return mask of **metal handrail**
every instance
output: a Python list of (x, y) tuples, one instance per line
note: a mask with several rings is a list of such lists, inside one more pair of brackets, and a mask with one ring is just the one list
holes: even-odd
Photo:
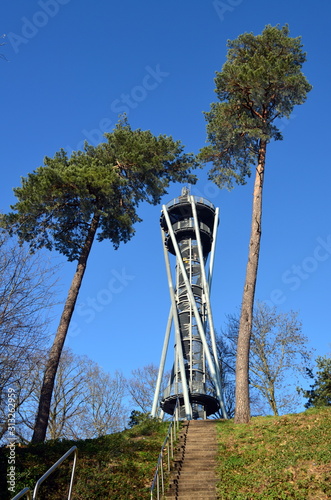
[(72, 489), (74, 476), (76, 464), (78, 451), (76, 446), (74, 446), (64, 454), (36, 483), (33, 494), (33, 499), (31, 500), (36, 500), (39, 487), (49, 475), (53, 473), (71, 453), (74, 453), (74, 461), (72, 469), (70, 484), (69, 490), (68, 499), (69, 500), (71, 499)]
[(163, 496), (165, 491), (164, 484), (164, 451), (167, 447), (167, 469), (170, 473), (171, 461), (174, 455), (174, 443), (176, 440), (177, 432), (179, 428), (179, 401), (178, 397), (175, 406), (173, 415), (170, 423), (166, 437), (161, 447), (161, 450), (158, 459), (156, 469), (153, 480), (150, 490), (151, 494), (151, 500), (155, 499), (154, 498), (154, 489), (156, 488), (156, 495), (157, 500), (160, 500), (160, 491)]
[(14, 497), (13, 498), (12, 500), (17, 500), (21, 498), (25, 495), (27, 496), (28, 500), (32, 500), (31, 491), (28, 487), (26, 487)]
[(17, 500), (24, 495), (28, 495), (28, 500), (37, 500), (37, 496), (40, 485), (59, 467), (68, 456), (74, 453), (74, 459), (71, 476), (68, 496), (68, 500), (71, 499), (73, 483), (76, 465), (78, 452), (77, 447), (73, 446), (45, 473), (42, 477), (38, 479), (33, 492), (33, 497), (31, 497), (31, 493), (29, 488), (25, 488), (15, 496), (12, 500)]

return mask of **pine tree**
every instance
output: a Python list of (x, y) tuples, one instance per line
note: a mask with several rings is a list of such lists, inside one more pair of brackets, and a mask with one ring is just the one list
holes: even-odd
[(180, 142), (163, 135), (156, 137), (150, 131), (132, 130), (125, 117), (117, 125), (114, 131), (106, 135), (107, 141), (95, 147), (86, 144), (84, 151), (74, 152), (69, 159), (64, 150), (60, 150), (53, 158), (46, 157), (43, 165), (22, 180), (22, 186), (14, 189), (18, 202), (11, 207), (14, 211), (2, 217), (2, 225), (18, 236), (19, 240), (28, 242), (32, 251), (45, 247), (50, 250), (55, 249), (72, 261), (77, 261), (77, 267), (67, 297), (45, 371), (32, 442), (41, 442), (45, 439), (55, 378), (59, 361), (86, 267), (89, 254), (95, 239), (99, 241), (110, 240), (115, 248), (131, 239), (135, 232), (134, 224), (141, 221), (137, 213), (137, 208), (141, 202), (145, 201), (151, 204), (157, 204), (171, 182), (195, 182), (195, 177), (189, 172), (198, 165), (193, 155), (183, 153), (183, 147)]
[(237, 351), (236, 380), (236, 403), (235, 422), (240, 423), (248, 422), (250, 418), (248, 380), (250, 338), (252, 325), (253, 308), (260, 248), (262, 213), (262, 198), (267, 146), (270, 141), (283, 139), (281, 133), (277, 126), (277, 119), (289, 118), (294, 107), (305, 102), (307, 93), (312, 89), (301, 70), (302, 66), (306, 59), (306, 54), (302, 51), (301, 38), (290, 38), (288, 25), (281, 28), (267, 25), (260, 36), (250, 33), (241, 34), (236, 40), (229, 41), (227, 59), (221, 71), (215, 75), (216, 93), (220, 102), (212, 103), (210, 111), (206, 113), (208, 141), (209, 145), (201, 149), (200, 158), (206, 162), (212, 162), (213, 166), (209, 173), (210, 178), (220, 187), (232, 188), (234, 183), (245, 184), (253, 167), (256, 171), (253, 196), (252, 219), (249, 251), (243, 295)]

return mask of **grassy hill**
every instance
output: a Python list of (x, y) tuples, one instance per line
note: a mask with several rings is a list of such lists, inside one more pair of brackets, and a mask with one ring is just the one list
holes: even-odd
[(278, 499), (319, 500), (331, 499), (331, 407), (317, 409), (312, 409), (300, 414), (295, 414), (278, 417), (254, 417), (249, 425), (236, 425), (231, 421), (223, 421), (218, 423), (219, 437), (219, 484), (218, 488), (220, 500), (274, 500)]
[[(76, 441), (63, 440), (59, 441), (49, 441), (45, 444), (31, 445), (24, 448), (16, 447), (16, 486), (15, 495), (25, 487), (33, 488), (36, 482), (52, 465), (74, 445), (78, 447), (78, 459), (72, 500), (94, 500), (98, 499), (117, 500), (137, 500), (150, 498), (149, 490), (154, 473), (156, 462), (169, 425), (169, 423), (159, 423), (152, 420), (136, 426), (129, 430), (95, 439)], [(71, 464), (69, 458), (43, 484), (40, 489), (40, 498), (44, 500), (62, 500), (67, 497), (71, 471)], [(6, 469), (8, 461), (9, 448), (1, 448), (0, 453), (0, 496), (1, 500), (11, 499), (14, 495), (8, 493), (6, 481)]]
[[(318, 500), (331, 499), (331, 408), (309, 410), (303, 413), (276, 417), (256, 417), (247, 425), (236, 425), (231, 421), (219, 421), (219, 483), (218, 488), (220, 500), (274, 500), (279, 499)], [(73, 445), (77, 445), (79, 453), (73, 500), (100, 499), (116, 500), (149, 499), (149, 488), (154, 472), (157, 457), (169, 424), (153, 422), (139, 424), (130, 430), (93, 440), (49, 442), (43, 445), (30, 445), (25, 448), (16, 448), (16, 469), (17, 493), (25, 486), (33, 486), (38, 478)], [(69, 480), (69, 464), (64, 466), (48, 479), (43, 487), (40, 498), (47, 500), (64, 499)], [(8, 495), (5, 477), (9, 450), (3, 447), (0, 452), (1, 482), (1, 500), (11, 499), (13, 495)]]

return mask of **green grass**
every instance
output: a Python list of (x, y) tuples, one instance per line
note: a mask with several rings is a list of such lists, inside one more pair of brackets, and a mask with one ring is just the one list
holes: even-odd
[(276, 417), (254, 417), (248, 425), (237, 425), (230, 421), (220, 421), (218, 425), (219, 437), (219, 480), (218, 491), (220, 500), (274, 500), (278, 499), (315, 500), (331, 499), (331, 408), (323, 408), (309, 410), (303, 413)]
[[(276, 417), (254, 417), (248, 425), (236, 425), (231, 421), (218, 421), (219, 451), (219, 482), (218, 486), (219, 500), (322, 500), (331, 499), (331, 408), (311, 409), (303, 413)], [(154, 473), (157, 458), (169, 424), (147, 421), (127, 431), (92, 440), (72, 441), (52, 441), (39, 445), (30, 445), (25, 448), (16, 448), (16, 493), (26, 486), (33, 487), (37, 479), (73, 445), (77, 445), (79, 453), (73, 500), (137, 500), (150, 498), (149, 490)], [(64, 463), (57, 472), (48, 478), (40, 491), (40, 497), (44, 500), (63, 500), (66, 496), (70, 474), (70, 463)], [(11, 499), (13, 495), (8, 493), (5, 480), (9, 449), (1, 448), (0, 453), (0, 482), (1, 500)]]
[[(44, 444), (30, 445), (24, 448), (16, 447), (16, 487), (15, 494), (27, 486), (33, 488), (37, 480), (68, 450), (74, 445), (78, 446), (78, 459), (72, 499), (77, 500), (97, 499), (120, 500), (137, 500), (150, 498), (150, 487), (153, 477), (157, 460), (169, 423), (160, 423), (153, 421), (143, 423), (123, 432), (110, 435), (98, 439), (77, 441), (50, 441)], [(47, 478), (40, 489), (40, 497), (44, 500), (62, 500), (67, 497), (72, 461), (68, 458), (57, 471)], [(0, 463), (2, 484), (0, 484), (1, 500), (11, 499), (14, 495), (8, 492), (5, 478), (7, 461), (8, 449), (2, 448), (0, 452)]]

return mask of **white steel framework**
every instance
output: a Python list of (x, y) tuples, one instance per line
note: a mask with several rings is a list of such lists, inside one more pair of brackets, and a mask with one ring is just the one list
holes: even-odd
[[(210, 291), (213, 269), (219, 212), (208, 200), (191, 195), (185, 187), (181, 196), (163, 206), (160, 222), (171, 304), (164, 340), (157, 382), (151, 414), (157, 417), (159, 410), (160, 390), (172, 329), (174, 333), (174, 360), (169, 382), (161, 401), (161, 412), (172, 414), (178, 398), (180, 402), (180, 418), (190, 419), (203, 418), (220, 411), (224, 419), (227, 417), (223, 400), (220, 367), (218, 359), (210, 299)], [(175, 268), (172, 272), (169, 254), (176, 256)], [(209, 259), (208, 274), (205, 270)]]

